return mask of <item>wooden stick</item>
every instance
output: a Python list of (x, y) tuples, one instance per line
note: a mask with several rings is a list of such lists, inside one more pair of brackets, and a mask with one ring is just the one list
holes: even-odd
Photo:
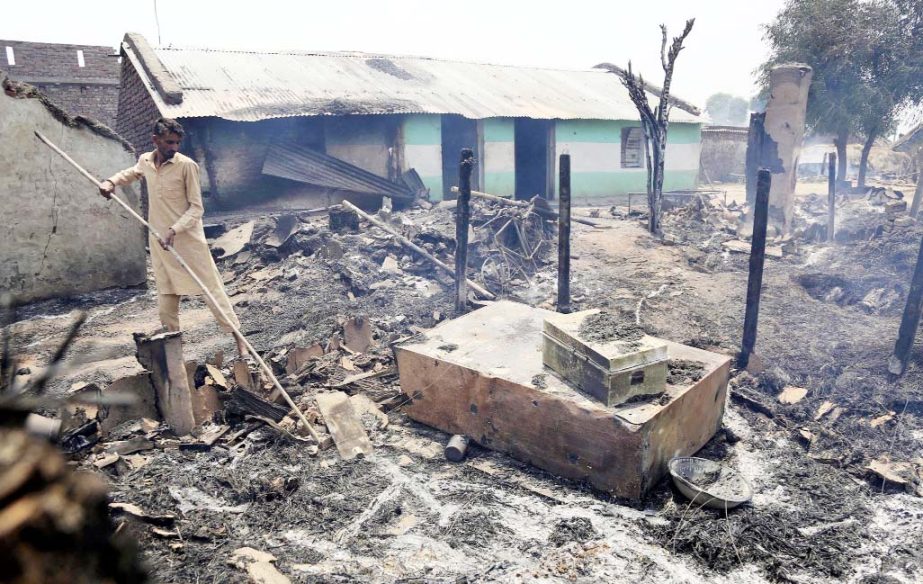
[[(341, 204), (346, 208), (352, 210), (360, 216), (374, 225), (393, 235), (405, 246), (419, 254), (425, 258), (454, 279), (455, 275), (454, 269), (433, 256), (423, 249), (402, 235), (385, 223), (366, 213), (351, 203), (344, 200)], [(469, 279), (466, 284), (484, 299), (492, 300), (496, 297), (485, 289)]]
[(829, 158), (828, 163), (828, 214), (827, 237), (828, 242), (834, 242), (835, 230), (835, 210), (836, 188), (836, 153), (832, 152), (828, 154)]
[(921, 200), (923, 200), (923, 150), (918, 152), (917, 164), (918, 174), (916, 188), (909, 211), (911, 217), (916, 218), (919, 212), (921, 204)]
[(745, 317), (741, 350), (737, 365), (741, 368), (746, 368), (755, 347), (764, 262), (765, 258), (766, 237), (768, 218), (768, 206), (771, 177), (770, 171), (766, 169), (759, 169), (757, 179), (756, 197), (754, 209), (754, 221), (751, 251), (750, 255)]
[(562, 313), (567, 313), (571, 312), (570, 297), (570, 248), (571, 226), (571, 191), (570, 178), (571, 170), (569, 154), (561, 154), (559, 165), (560, 170), (559, 175), (558, 254), (557, 310)]
[[(300, 420), (316, 442), (320, 445), (320, 439), (313, 427), (277, 379), (271, 369), (259, 355), (250, 343), (221, 310), (220, 306), (214, 297), (201, 280), (172, 246), (164, 246), (166, 250), (170, 252), (184, 270), (188, 273), (203, 292), (214, 308), (221, 312), (236, 338), (242, 342), (263, 370), (269, 377), (277, 390)], [(34, 135), (68, 162), (99, 189), (103, 184), (82, 167), (69, 156), (36, 130)], [(132, 216), (144, 225), (163, 246), (164, 241), (158, 232), (142, 217), (116, 195), (112, 193), (110, 197), (120, 205)]]
[(456, 299), (456, 313), (460, 315), (465, 313), (467, 308), (467, 268), (468, 234), (470, 219), (471, 175), (474, 163), (473, 151), (469, 148), (462, 148), (461, 153), (461, 159), (459, 165), (459, 179), (460, 189), (456, 207), (456, 241), (455, 264)]
[(889, 373), (894, 376), (902, 375), (906, 368), (912, 348), (923, 310), (923, 240), (921, 244), (899, 329), (898, 336), (893, 353), (888, 362)]
[[(531, 204), (526, 201), (512, 200), (499, 196), (483, 192), (472, 190), (471, 196), (477, 198), (494, 201), (509, 206), (527, 207)], [(543, 209), (536, 207), (534, 212), (552, 219), (557, 219), (559, 215), (550, 209)], [(601, 224), (581, 217), (572, 216), (572, 221), (594, 227), (601, 227)], [(453, 193), (459, 193), (459, 188), (454, 186), (449, 190)]]

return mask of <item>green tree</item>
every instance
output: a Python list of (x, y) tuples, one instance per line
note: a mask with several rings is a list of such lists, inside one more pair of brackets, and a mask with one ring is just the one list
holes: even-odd
[(705, 110), (712, 122), (717, 125), (738, 126), (748, 126), (749, 105), (747, 101), (743, 98), (726, 93), (715, 93), (706, 100), (706, 106)]
[(773, 22), (765, 27), (765, 37), (771, 48), (771, 56), (762, 68), (764, 91), (771, 66), (788, 62), (805, 62), (815, 70), (808, 102), (807, 123), (812, 132), (833, 134), (838, 154), (838, 180), (844, 180), (846, 172), (846, 146), (851, 135), (862, 136), (864, 144), (859, 173), (859, 188), (864, 187), (869, 152), (875, 140), (892, 129), (898, 113), (909, 104), (919, 101), (921, 84), (919, 59), (923, 58), (923, 42), (913, 36), (922, 29), (923, 15), (919, 0), (790, 0)]

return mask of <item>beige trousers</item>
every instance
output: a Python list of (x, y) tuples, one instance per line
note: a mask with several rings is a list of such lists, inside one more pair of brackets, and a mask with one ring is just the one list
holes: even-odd
[[(203, 295), (203, 299), (211, 310), (221, 329), (226, 332), (232, 332), (231, 324), (239, 329), (240, 323), (230, 303), (229, 297), (225, 293), (213, 294), (218, 302), (220, 310), (213, 306), (208, 297)], [(158, 301), (160, 319), (165, 328), (170, 331), (180, 331), (179, 308), (181, 296), (174, 294), (159, 294)]]

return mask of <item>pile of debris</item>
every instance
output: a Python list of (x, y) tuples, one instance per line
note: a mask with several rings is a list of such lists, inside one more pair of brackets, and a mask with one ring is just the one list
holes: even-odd
[[(345, 459), (371, 452), (366, 432), (387, 423), (384, 413), (402, 403), (390, 347), (395, 342), (419, 333), (446, 318), (445, 307), (450, 306), (451, 278), (435, 269), (428, 258), (407, 249), (402, 240), (409, 240), (433, 257), (451, 265), (455, 245), (453, 204), (441, 204), (430, 210), (412, 210), (400, 214), (382, 210), (376, 220), (386, 222), (394, 233), (376, 228), (361, 233), (358, 215), (333, 207), (323, 226), (324, 218), (293, 214), (264, 217), (232, 226), (208, 225), (206, 231), (229, 296), (249, 328), (242, 331), (260, 350), (273, 372), (324, 438), (321, 444), (308, 446), (309, 451), (336, 443)], [(221, 445), (234, 449), (258, 426), (265, 425), (293, 440), (306, 441), (306, 434), (268, 378), (242, 360), (226, 361), (220, 352), (205, 357), (205, 362), (170, 362), (181, 354), (178, 335), (162, 334), (151, 337), (136, 335), (137, 356), (145, 372), (116, 380), (107, 387), (80, 383), (70, 388), (68, 407), (62, 413), (62, 443), (69, 454), (86, 458), (94, 467), (124, 473), (145, 465), (144, 451), (159, 448), (199, 450)], [(472, 206), (471, 258), (482, 263), (516, 244), (531, 255), (519, 265), (524, 277), (517, 285), (529, 287), (528, 274), (544, 262), (550, 248), (550, 221), (531, 209), (480, 200)], [(335, 412), (346, 412), (346, 419), (364, 421), (341, 436), (343, 420), (330, 421)], [(176, 387), (188, 388), (188, 398), (176, 400)], [(95, 406), (99, 400), (116, 400), (116, 405)], [(371, 320), (369, 314), (385, 315)]]
[[(733, 201), (727, 204), (717, 197), (699, 194), (692, 197), (688, 204), (672, 208), (664, 212), (662, 221), (663, 243), (667, 245), (682, 245), (690, 267), (707, 271), (738, 268), (750, 252), (749, 240), (752, 236), (752, 215), (750, 206)], [(767, 236), (766, 257), (777, 259), (797, 251), (794, 238), (783, 233), (772, 225)]]

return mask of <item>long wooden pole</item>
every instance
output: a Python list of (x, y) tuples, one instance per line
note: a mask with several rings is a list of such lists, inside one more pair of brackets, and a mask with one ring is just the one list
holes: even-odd
[(459, 183), (460, 187), (456, 207), (456, 245), (455, 258), (456, 306), (456, 313), (460, 315), (465, 313), (467, 308), (467, 268), (468, 234), (470, 219), (471, 178), (474, 162), (474, 155), (471, 148), (463, 148), (460, 155), (459, 172)]
[(910, 208), (909, 213), (911, 217), (916, 218), (919, 212), (921, 204), (921, 200), (923, 200), (923, 149), (918, 153), (917, 164), (917, 182), (912, 202)]
[(768, 169), (759, 169), (757, 177), (757, 182), (752, 241), (749, 265), (749, 273), (746, 300), (746, 308), (741, 351), (739, 356), (738, 364), (741, 369), (747, 367), (750, 357), (754, 350), (757, 334), (757, 329), (765, 253), (768, 216), (768, 205), (771, 182), (771, 175)]
[[(223, 312), (215, 298), (201, 280), (189, 266), (172, 245), (164, 245), (164, 241), (155, 228), (114, 193), (109, 197), (114, 200), (132, 216), (146, 227), (163, 246), (166, 250), (170, 252), (182, 268), (189, 274), (205, 295), (215, 309), (222, 313), (236, 338), (241, 341), (271, 380), (277, 390), (300, 420), (315, 441), (320, 445), (320, 438), (316, 431), (280, 383), (270, 368), (240, 331)], [(35, 136), (62, 157), (98, 188), (102, 187), (101, 183), (67, 154), (36, 130)]]
[(827, 237), (827, 241), (833, 243), (835, 236), (835, 211), (836, 189), (836, 160), (837, 156), (835, 152), (829, 153), (828, 168), (828, 214)]
[[(454, 269), (438, 259), (425, 250), (402, 235), (386, 223), (366, 213), (351, 203), (345, 200), (341, 203), (345, 208), (349, 209), (357, 213), (361, 217), (374, 225), (396, 237), (400, 243), (425, 258), (454, 279), (455, 275)], [(496, 297), (485, 289), (469, 279), (466, 284), (484, 299), (492, 300)]]
[(899, 329), (898, 336), (893, 353), (888, 362), (889, 373), (896, 376), (903, 374), (908, 362), (923, 310), (923, 240), (921, 244), (906, 303)]
[(557, 294), (557, 312), (566, 313), (571, 312), (570, 297), (570, 262), (571, 216), (571, 189), (570, 154), (561, 154), (559, 165), (559, 202), (558, 225), (558, 271)]

